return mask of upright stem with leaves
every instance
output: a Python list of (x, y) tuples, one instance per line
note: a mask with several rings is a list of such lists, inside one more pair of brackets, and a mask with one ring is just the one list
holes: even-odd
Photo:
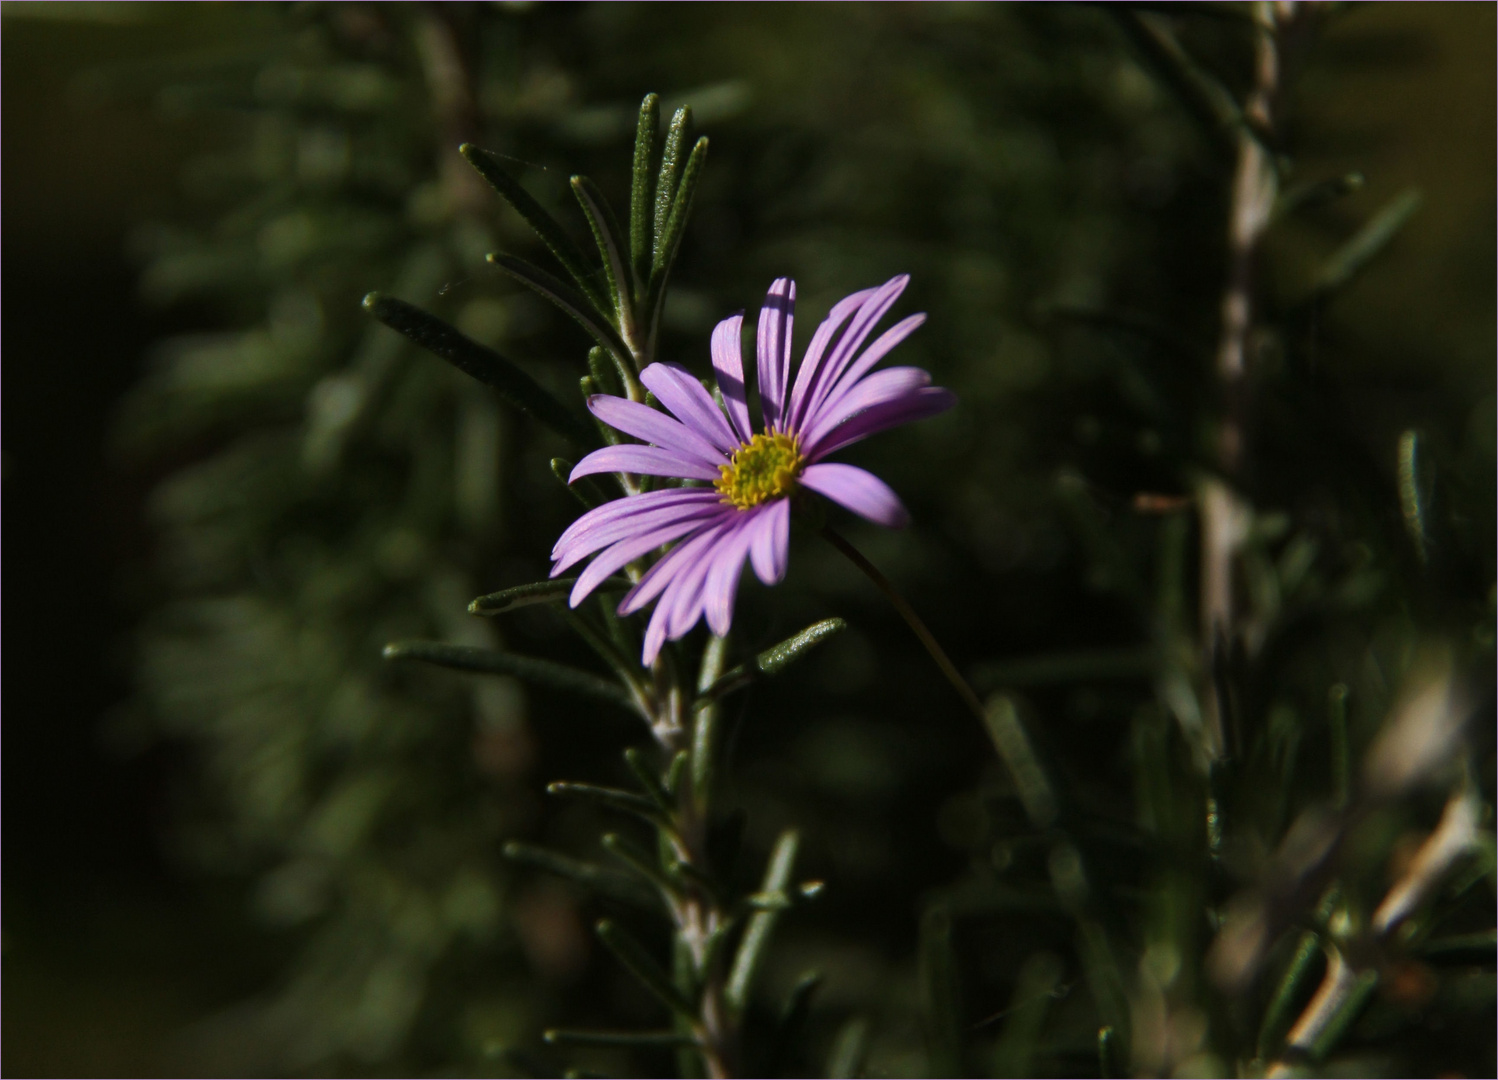
[[(617, 867), (602, 867), (516, 841), (506, 845), (506, 855), (668, 916), (674, 929), (673, 960), (664, 965), (619, 921), (604, 918), (595, 927), (600, 940), (668, 1012), (671, 1026), (646, 1032), (547, 1031), (546, 1042), (563, 1045), (678, 1049), (683, 1072), (729, 1078), (744, 1071), (743, 1023), (753, 981), (779, 913), (816, 893), (816, 883), (791, 886), (799, 835), (787, 829), (775, 844), (757, 891), (736, 891), (732, 873), (739, 823), (722, 815), (715, 800), (716, 735), (723, 698), (781, 669), (843, 626), (842, 620), (826, 619), (735, 667), (728, 667), (730, 642), (711, 635), (693, 665), (684, 647), (667, 649), (646, 669), (635, 660), (630, 627), (602, 600), (564, 616), (611, 670), (612, 680), (539, 658), (431, 642), (401, 642), (386, 647), (387, 658), (418, 660), (467, 671), (507, 674), (606, 701), (635, 713), (649, 727), (657, 753), (631, 748), (625, 759), (638, 787), (633, 791), (577, 782), (554, 782), (547, 790), (555, 796), (585, 800), (648, 826), (656, 838), (651, 851), (617, 831), (600, 838)], [(572, 317), (595, 341), (579, 386), (584, 396), (607, 392), (646, 402), (639, 375), (654, 361), (669, 275), (681, 243), (708, 147), (706, 137), (690, 142), (690, 110), (677, 109), (661, 142), (658, 98), (652, 93), (642, 102), (636, 136), (627, 228), (617, 220), (600, 190), (584, 176), (569, 181), (597, 248), (597, 260), (585, 255), (566, 230), (488, 151), (467, 143), (459, 151), (538, 235), (571, 280), (564, 280), (514, 255), (492, 253), (489, 262)], [(405, 301), (370, 293), (364, 305), (377, 319), (495, 390), (506, 402), (562, 436), (581, 452), (617, 435), (591, 425), (504, 357)], [(564, 605), (575, 579), (563, 578), (504, 590), (474, 600), (470, 612), (490, 617), (533, 604)], [(646, 491), (650, 479), (621, 472), (613, 477), (624, 497)], [(589, 479), (570, 487), (582, 504), (594, 507), (607, 496)], [(613, 593), (640, 581), (647, 567), (642, 561), (627, 566)], [(572, 463), (558, 457), (552, 469), (565, 483)]]

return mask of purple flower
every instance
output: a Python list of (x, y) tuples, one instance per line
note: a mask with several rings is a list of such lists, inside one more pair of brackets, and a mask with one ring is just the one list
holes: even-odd
[(879, 431), (938, 414), (956, 403), (950, 391), (932, 386), (928, 373), (912, 366), (870, 370), (925, 320), (924, 313), (906, 317), (859, 352), (871, 332), (907, 286), (908, 275), (899, 275), (880, 287), (855, 293), (836, 303), (815, 333), (791, 385), (791, 345), (796, 285), (788, 278), (775, 280), (761, 309), (756, 340), (763, 430), (751, 427), (741, 350), (742, 313), (723, 320), (712, 333), (711, 354), (725, 411), (692, 374), (678, 366), (655, 362), (641, 373), (641, 381), (672, 415), (617, 396), (594, 395), (587, 404), (604, 424), (650, 444), (614, 445), (591, 453), (576, 466), (569, 479), (608, 471), (712, 482), (710, 486), (668, 488), (622, 498), (587, 512), (563, 533), (553, 549), (553, 578), (595, 552), (570, 594), (574, 608), (612, 573), (666, 544), (676, 543), (625, 596), (617, 611), (626, 616), (658, 599), (644, 642), (643, 663), (652, 664), (666, 639), (679, 640), (704, 616), (715, 634), (728, 633), (738, 580), (746, 557), (764, 584), (778, 583), (786, 571), (791, 495), (805, 487), (872, 521), (892, 528), (904, 525), (909, 517), (895, 493), (875, 475), (851, 465), (825, 462), (826, 456)]

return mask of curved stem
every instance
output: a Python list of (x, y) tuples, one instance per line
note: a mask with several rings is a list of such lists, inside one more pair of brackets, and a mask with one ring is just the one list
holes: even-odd
[(909, 626), (948, 681), (979, 721), (986, 723), (986, 713), (980, 699), (963, 677), (920, 617), (887, 578), (845, 538), (829, 527), (823, 525), (821, 532), (824, 537), (867, 576), (882, 591)]

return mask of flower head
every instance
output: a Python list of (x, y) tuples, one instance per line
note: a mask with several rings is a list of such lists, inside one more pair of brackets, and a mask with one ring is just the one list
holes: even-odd
[(800, 488), (815, 492), (878, 524), (899, 528), (907, 521), (907, 512), (887, 484), (862, 468), (823, 460), (829, 455), (876, 432), (940, 413), (956, 403), (950, 391), (932, 386), (927, 372), (909, 366), (870, 370), (925, 320), (923, 313), (905, 318), (862, 349), (872, 330), (907, 286), (909, 276), (901, 275), (877, 288), (856, 292), (837, 303), (815, 332), (791, 383), (791, 343), (795, 298), (795, 283), (783, 277), (772, 284), (759, 316), (756, 345), (762, 428), (751, 426), (741, 350), (742, 313), (721, 321), (712, 334), (711, 351), (722, 407), (694, 376), (681, 367), (656, 362), (641, 372), (641, 380), (670, 414), (616, 396), (594, 395), (588, 407), (604, 423), (647, 444), (614, 445), (589, 454), (573, 470), (571, 479), (594, 473), (621, 472), (710, 482), (711, 486), (668, 488), (622, 498), (587, 512), (563, 533), (552, 551), (554, 577), (596, 552), (571, 592), (574, 608), (612, 573), (663, 545), (675, 543), (622, 599), (618, 613), (628, 615), (658, 600), (645, 636), (643, 661), (652, 664), (665, 640), (682, 638), (703, 616), (716, 634), (728, 633), (737, 584), (746, 558), (764, 584), (778, 583), (786, 570), (791, 498)]

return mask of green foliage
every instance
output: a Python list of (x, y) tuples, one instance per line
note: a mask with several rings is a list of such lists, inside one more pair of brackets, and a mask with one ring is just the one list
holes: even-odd
[[(1494, 636), (1491, 432), (1455, 435), (1465, 391), (1431, 385), (1371, 418), (1356, 296), (1422, 221), (1413, 192), (1366, 210), (1345, 164), (1293, 186), (1301, 131), (1250, 101), (1263, 11), (1035, 6), (743, 7), (715, 10), (334, 8), (291, 14), (277, 55), (194, 73), (196, 99), (241, 110), (250, 139), (213, 166), (222, 218), (200, 234), (162, 229), (151, 242), (145, 284), (160, 297), (205, 297), (249, 329), (168, 346), (124, 418), (136, 446), (188, 446), (193, 459), (157, 495), (165, 598), (142, 635), (142, 688), (166, 731), (203, 749), (209, 780), (194, 855), (253, 882), (263, 913), (306, 934), (302, 960), (248, 1028), (264, 1069), (471, 1069), (502, 1051), (516, 1068), (555, 1069), (540, 1036), (608, 1074), (700, 1069), (714, 1053), (763, 1075), (1104, 1075), (1491, 1068), (1492, 748), (1482, 721)], [(565, 611), (566, 581), (508, 586), (461, 607), (478, 589), (529, 580), (577, 507), (543, 471), (567, 478), (556, 436), (593, 446), (571, 387), (645, 397), (637, 373), (657, 355), (706, 372), (707, 329), (787, 270), (802, 284), (803, 330), (834, 295), (907, 269), (930, 320), (910, 356), (960, 395), (957, 415), (856, 451), (909, 500), (917, 528), (867, 545), (987, 699), (983, 725), (965, 712), (878, 597), (807, 535), (784, 587), (741, 597), (736, 641), (690, 639), (642, 672), (636, 630), (605, 600)], [(1236, 176), (1263, 191), (1242, 382), (1220, 374)], [(712, 168), (683, 106), (661, 134), (659, 98), (636, 103), (641, 73), (687, 94), (715, 138)], [(607, 698), (652, 725), (659, 757), (631, 746), (644, 732), (570, 694)], [(469, 681), (379, 661), (389, 654), (498, 677)], [(1297, 46), (1349, 31), (1320, 13), (1294, 26)], [(1217, 540), (1229, 551), (1225, 608), (1212, 606)], [(494, 388), (501, 402), (411, 348), (414, 341)], [(544, 811), (533, 797), (536, 748), (555, 796)], [(606, 814), (605, 863), (577, 857)], [(589, 962), (584, 924), (596, 933), (620, 966)], [(1492, 402), (1491, 365), (1469, 380), (1472, 397)], [(608, 496), (592, 478), (570, 489), (585, 506)], [(743, 1021), (740, 1046), (711, 1025)]]

